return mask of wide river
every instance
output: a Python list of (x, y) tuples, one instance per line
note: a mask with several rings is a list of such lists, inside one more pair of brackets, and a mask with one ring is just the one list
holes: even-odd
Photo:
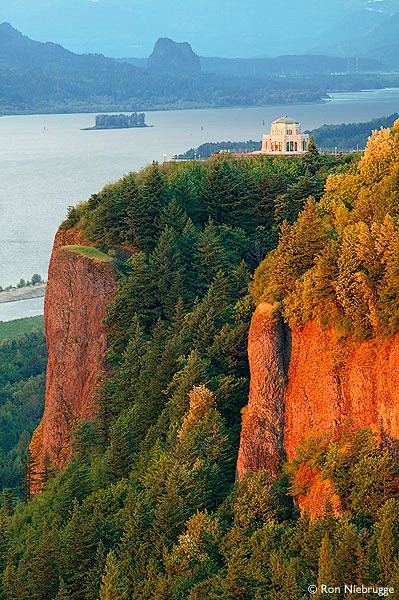
[[(399, 111), (399, 88), (351, 93), (334, 94), (331, 101), (321, 104), (179, 111), (146, 112), (146, 122), (154, 127), (144, 129), (81, 131), (94, 124), (95, 114), (7, 116), (0, 119), (0, 287), (15, 284), (22, 278), (28, 279), (35, 273), (46, 276), (54, 233), (67, 212), (67, 207), (87, 198), (106, 184), (115, 181), (128, 172), (137, 170), (154, 160), (160, 161), (208, 141), (245, 140), (260, 140), (263, 132), (269, 129), (270, 122), (286, 113), (302, 122), (302, 129), (312, 129), (326, 123), (362, 122)], [(0, 305), (0, 321), (42, 313), (42, 298)]]

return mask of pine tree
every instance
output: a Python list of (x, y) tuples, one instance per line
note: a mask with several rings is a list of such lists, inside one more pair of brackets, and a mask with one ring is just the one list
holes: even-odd
[(84, 587), (84, 580), (88, 570), (92, 566), (95, 554), (96, 544), (95, 536), (96, 532), (91, 529), (90, 522), (84, 517), (77, 501), (75, 499), (72, 515), (63, 532), (62, 551), (63, 575), (69, 591), (72, 600), (80, 600), (82, 591)]
[(337, 531), (338, 539), (335, 552), (335, 560), (336, 576), (338, 585), (343, 585), (349, 581), (355, 583), (362, 585), (366, 582), (361, 580), (360, 576), (364, 574), (363, 565), (360, 574), (359, 563), (359, 559), (362, 553), (358, 535), (355, 527), (352, 523), (342, 522)]
[(102, 575), (105, 570), (107, 554), (104, 545), (101, 540), (98, 544), (93, 567), (88, 572), (85, 578), (84, 592), (85, 596), (85, 600), (98, 600)]
[(321, 585), (335, 586), (336, 581), (335, 558), (329, 534), (327, 532), (324, 536), (320, 547), (318, 565), (318, 588), (320, 589)]
[(250, 181), (243, 169), (240, 169), (235, 160), (230, 157), (221, 156), (211, 161), (206, 173), (206, 177), (202, 191), (204, 201), (211, 219), (217, 224), (224, 224), (243, 227), (246, 229), (251, 229), (253, 225), (252, 198)]
[(105, 569), (100, 588), (100, 600), (128, 600), (127, 590), (125, 589), (121, 579), (122, 579), (116, 558), (113, 552), (111, 550), (107, 556)]
[(186, 212), (177, 202), (173, 197), (172, 199), (165, 208), (164, 208), (156, 222), (159, 229), (162, 232), (166, 227), (174, 230), (176, 233), (181, 235), (184, 229), (189, 221), (189, 218)]
[(141, 177), (138, 180), (139, 192), (134, 203), (131, 203), (127, 212), (127, 218), (131, 228), (134, 232), (135, 244), (142, 250), (146, 252), (151, 251), (154, 247), (156, 243), (158, 235), (158, 229), (156, 223), (162, 211), (169, 201), (169, 191), (167, 183), (159, 167), (158, 163), (154, 162), (151, 166), (141, 173)]
[(203, 291), (208, 286), (218, 271), (223, 270), (227, 267), (228, 260), (219, 235), (218, 234), (216, 226), (210, 221), (199, 235), (197, 251), (198, 251), (198, 279)]
[(306, 173), (312, 176), (316, 173), (322, 164), (322, 160), (314, 139), (312, 135), (309, 140), (308, 146), (306, 151), (301, 157), (302, 162), (304, 166)]
[(394, 564), (399, 562), (399, 523), (398, 512), (399, 504), (398, 500), (392, 498), (387, 501), (380, 511), (379, 515), (379, 519), (375, 527), (376, 531), (377, 549), (377, 562), (382, 580), (386, 586), (392, 578), (392, 569)]
[(176, 240), (176, 233), (170, 227), (166, 226), (161, 233), (157, 245), (151, 255), (150, 260), (150, 265), (155, 285), (155, 291), (158, 302), (161, 309), (159, 313), (161, 317), (171, 320), (174, 313), (175, 306), (181, 293), (181, 282), (184, 277), (178, 247)]
[(55, 600), (70, 600), (71, 597), (70, 597), (68, 593), (63, 579), (60, 577), (59, 581), (59, 585), (57, 594), (55, 598)]

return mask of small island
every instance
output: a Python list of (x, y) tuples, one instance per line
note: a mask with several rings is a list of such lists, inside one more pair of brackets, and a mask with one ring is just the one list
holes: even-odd
[(84, 128), (84, 130), (114, 129), (135, 128), (149, 127), (145, 122), (145, 113), (137, 113), (135, 112), (129, 115), (125, 114), (104, 114), (96, 115), (95, 120), (95, 125), (92, 127)]

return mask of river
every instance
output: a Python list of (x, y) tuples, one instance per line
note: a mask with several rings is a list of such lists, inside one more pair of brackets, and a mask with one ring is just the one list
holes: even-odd
[[(0, 118), (0, 284), (4, 287), (18, 282), (20, 278), (28, 279), (36, 272), (45, 278), (54, 234), (69, 206), (86, 199), (105, 185), (118, 179), (128, 172), (137, 170), (154, 160), (159, 161), (208, 141), (260, 139), (263, 132), (268, 131), (270, 122), (286, 113), (302, 122), (302, 129), (312, 129), (326, 123), (360, 122), (399, 111), (399, 88), (334, 94), (329, 102), (318, 104), (198, 110), (146, 112), (146, 122), (154, 127), (138, 129), (81, 131), (94, 124), (95, 114), (6, 116)], [(0, 305), (0, 321), (42, 312), (42, 300), (35, 299)]]

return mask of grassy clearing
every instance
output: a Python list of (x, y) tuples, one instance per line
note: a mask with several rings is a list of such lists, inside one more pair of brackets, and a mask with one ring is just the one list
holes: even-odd
[(0, 321), (0, 342), (4, 340), (4, 339), (13, 340), (18, 338), (24, 334), (30, 333), (35, 330), (44, 331), (44, 320), (43, 315), (37, 315), (39, 316), (28, 317), (5, 322)]
[(69, 245), (67, 246), (63, 246), (63, 249), (83, 255), (95, 260), (99, 260), (103, 262), (111, 262), (111, 258), (106, 254), (94, 247), (88, 246)]

